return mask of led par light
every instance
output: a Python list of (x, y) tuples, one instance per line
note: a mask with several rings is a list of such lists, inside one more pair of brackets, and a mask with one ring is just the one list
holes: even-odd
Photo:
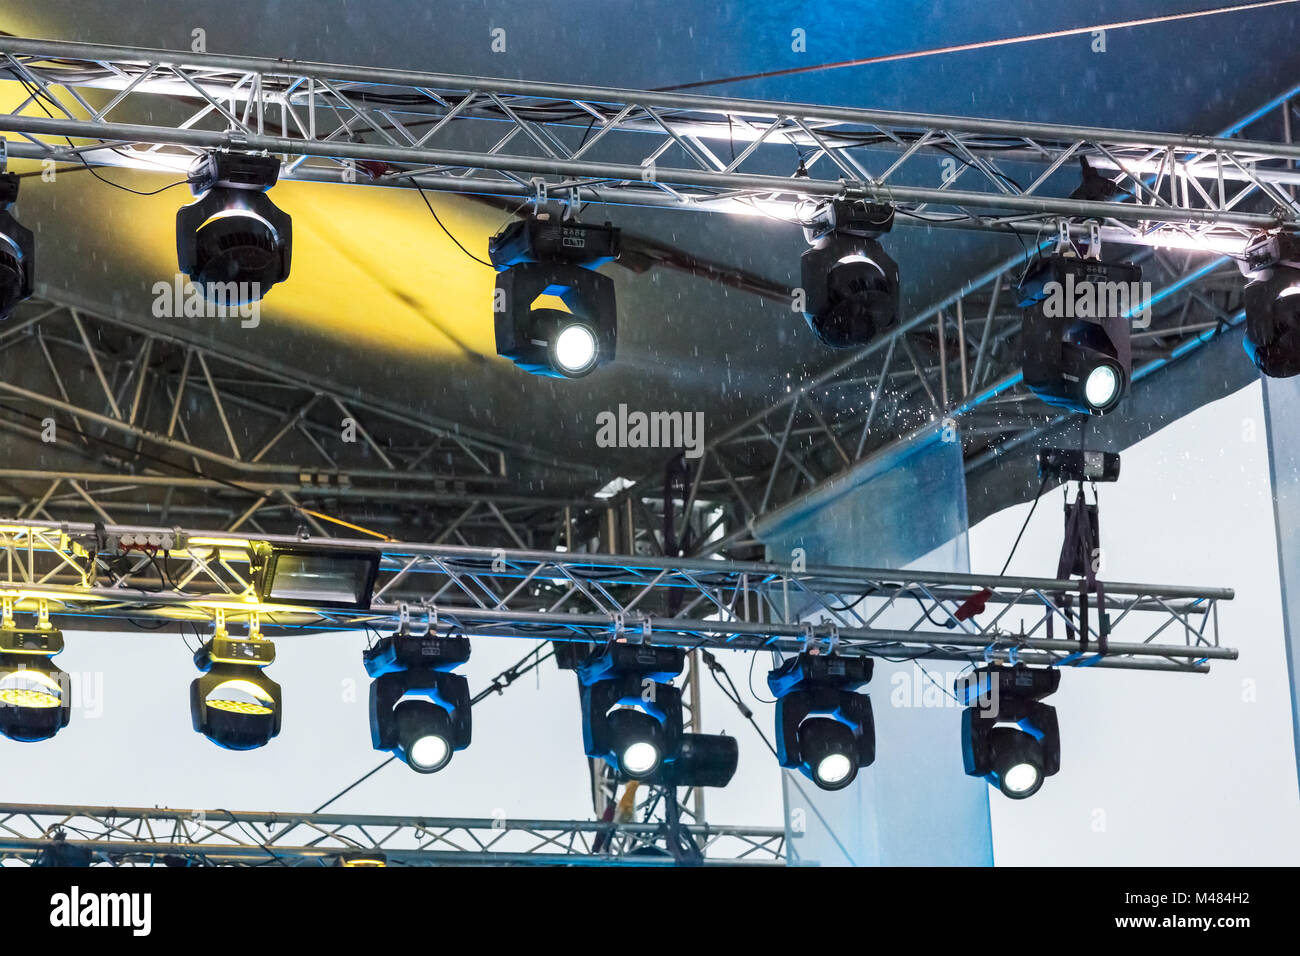
[(401, 633), (381, 638), (374, 647), (363, 652), (363, 662), (368, 674), (374, 678), (370, 691), (370, 723), (373, 748), (399, 756), (416, 772), (433, 773), (448, 765), (454, 752), (470, 746), (472, 735), (472, 706), (466, 677), (449, 672), (470, 658), (470, 644), (467, 638), (429, 634), (421, 636)]
[(225, 749), (243, 751), (265, 746), (281, 729), (282, 695), (280, 686), (266, 675), (263, 669), (275, 660), (275, 651), (272, 642), (259, 638), (233, 638), (222, 632), (205, 643), (194, 655), (195, 666), (204, 674), (192, 682), (190, 692), (191, 716), (194, 730)]
[(261, 299), (273, 285), (289, 277), (292, 240), (292, 218), (274, 205), (265, 192), (277, 182), (280, 163), (275, 157), (217, 151), (205, 154), (189, 177), (190, 189), (200, 199), (178, 210), (176, 224), (179, 269), (201, 288), (208, 300), (234, 306)]
[(1011, 799), (1024, 799), (1037, 792), (1045, 778), (1058, 773), (1060, 765), (1060, 738), (1055, 708), (1040, 701), (1059, 688), (1060, 672), (1053, 668), (1031, 668), (1018, 664), (1013, 666), (993, 665), (982, 667), (958, 680), (955, 689), (958, 700), (967, 707), (962, 713), (963, 757), (966, 775), (984, 778)]
[(776, 699), (776, 729), (778, 765), (800, 771), (823, 790), (839, 790), (851, 784), (860, 768), (873, 764), (875, 755), (874, 719), (869, 695), (854, 692), (871, 680), (874, 662), (869, 659), (804, 653), (787, 660), (768, 674), (768, 685)]
[(1021, 334), (1023, 353), (1022, 368), (1025, 385), (1046, 403), (1081, 413), (1102, 414), (1114, 410), (1127, 390), (1131, 374), (1130, 315), (1143, 304), (1135, 301), (1142, 271), (1135, 265), (1056, 255), (1038, 258), (1032, 265), (1018, 288), (1018, 305), (1026, 310)]
[(323, 549), (295, 545), (283, 546), (258, 542), (252, 545), (250, 555), (254, 589), (261, 603), (362, 610), (369, 609), (380, 556), (374, 552), (339, 548)]
[(804, 317), (812, 331), (825, 344), (834, 348), (861, 347), (898, 322), (900, 295), (898, 267), (876, 239), (893, 227), (894, 211), (890, 206), (865, 202), (836, 200), (818, 209), (812, 226), (805, 227), (805, 235), (812, 247), (801, 256), (801, 278), (805, 299)]
[(683, 718), (680, 691), (669, 682), (684, 666), (684, 649), (613, 643), (578, 666), (585, 753), (590, 757), (604, 759), (627, 779), (650, 780), (658, 774), (664, 764), (677, 758), (682, 739)]
[[(497, 353), (531, 374), (576, 379), (613, 360), (616, 346), (616, 301), (613, 281), (593, 270), (619, 255), (619, 230), (613, 227), (537, 218), (514, 221), (489, 241), (489, 258), (498, 271), (496, 286), (495, 333)], [(557, 297), (568, 310), (535, 306), (543, 296)]]
[(50, 660), (64, 649), (63, 635), (59, 630), (51, 628), (22, 629), (3, 626), (0, 630), (0, 733), (13, 740), (31, 742), (48, 739), (69, 723), (71, 707), (68, 676)]
[(33, 285), (35, 243), (33, 233), (14, 219), (11, 208), (18, 195), (20, 181), (17, 174), (3, 172), (0, 176), (0, 319), (8, 318), (18, 304), (32, 295)]
[(1272, 377), (1289, 377), (1300, 374), (1300, 238), (1290, 232), (1258, 236), (1249, 244), (1239, 265), (1249, 280), (1244, 293), (1246, 324), (1243, 345), (1252, 361), (1263, 374)]

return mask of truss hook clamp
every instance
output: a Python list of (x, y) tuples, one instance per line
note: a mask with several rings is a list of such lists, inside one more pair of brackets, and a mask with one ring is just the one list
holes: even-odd
[(623, 612), (616, 612), (612, 615), (614, 628), (614, 640), (619, 643), (643, 644), (649, 639), (651, 631), (649, 617), (638, 614), (627, 614)]
[(423, 604), (426, 624), (426, 634), (436, 636), (436, 630), (438, 622), (438, 609), (435, 603), (429, 602)]
[(1057, 236), (1056, 255), (1063, 255), (1071, 252), (1073, 248), (1070, 236), (1070, 225), (1068, 219), (1062, 218), (1057, 220)]
[(562, 218), (565, 222), (575, 220), (582, 205), (580, 195), (580, 190), (576, 187), (571, 187), (567, 192)]
[(405, 602), (400, 602), (398, 612), (398, 626), (397, 635), (405, 636), (410, 634), (410, 606)]
[[(815, 625), (811, 622), (802, 622), (801, 626), (803, 633), (803, 641), (802, 652), (817, 655), (821, 653), (818, 643), (819, 639), (817, 634)], [(836, 643), (838, 641), (838, 634), (836, 631), (835, 636)]]
[(829, 656), (836, 653), (839, 647), (841, 641), (837, 625), (833, 623), (827, 624), (827, 630), (825, 635), (826, 647), (825, 653)]
[(533, 189), (533, 201), (538, 211), (548, 201), (548, 186), (545, 180), (541, 177), (532, 177), (529, 182)]
[(1101, 257), (1101, 245), (1100, 222), (1091, 219), (1088, 223), (1089, 232), (1088, 251), (1087, 258), (1100, 261)]
[(1004, 634), (997, 634), (991, 643), (983, 648), (983, 659), (986, 664), (995, 663), (996, 652), (1004, 648), (1007, 652), (1007, 662), (1013, 666), (1019, 664), (1019, 653), (1022, 648), (1022, 644), (1019, 640)]

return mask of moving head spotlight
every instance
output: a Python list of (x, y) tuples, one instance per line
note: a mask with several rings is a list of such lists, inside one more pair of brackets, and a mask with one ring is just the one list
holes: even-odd
[(1060, 765), (1060, 736), (1055, 709), (1040, 700), (1059, 688), (1060, 671), (1054, 668), (1032, 668), (1019, 664), (1013, 666), (993, 665), (980, 668), (956, 681), (955, 695), (966, 708), (962, 713), (963, 754), (966, 775), (983, 777), (1011, 799), (1024, 799), (1037, 792), (1045, 778), (1058, 773)]
[(188, 178), (193, 192), (200, 199), (178, 210), (176, 225), (179, 269), (202, 289), (207, 300), (229, 307), (260, 300), (271, 287), (289, 277), (292, 240), (291, 217), (276, 207), (265, 193), (278, 180), (279, 162), (275, 157), (217, 151), (205, 154)]
[(581, 703), (585, 754), (590, 757), (603, 759), (627, 778), (641, 780), (654, 779), (664, 765), (676, 760), (681, 749), (683, 717), (680, 690), (669, 682), (684, 668), (683, 648), (612, 643), (577, 667)]
[[(578, 378), (613, 360), (616, 346), (616, 301), (613, 281), (593, 270), (619, 256), (619, 230), (609, 225), (589, 225), (571, 221), (558, 221), (539, 217), (512, 222), (489, 241), (489, 258), (498, 271), (493, 305), (497, 353), (532, 374), (564, 378)], [(567, 309), (533, 307), (542, 296), (557, 297)]]
[(449, 672), (469, 659), (471, 647), (468, 637), (400, 633), (381, 638), (374, 647), (363, 652), (363, 664), (373, 680), (370, 691), (370, 723), (373, 748), (399, 756), (417, 773), (433, 773), (447, 766), (454, 752), (469, 747), (472, 737), (472, 705), (466, 677)]
[(874, 718), (869, 695), (854, 692), (870, 681), (875, 663), (868, 658), (804, 653), (788, 659), (768, 674), (768, 685), (777, 700), (775, 717), (778, 761), (780, 766), (799, 770), (823, 790), (841, 790), (853, 782), (859, 769), (875, 762)]
[(1262, 373), (1271, 377), (1290, 377), (1300, 373), (1300, 235), (1284, 233), (1258, 235), (1248, 246), (1239, 265), (1244, 275), (1250, 279), (1244, 292), (1246, 323), (1243, 345), (1252, 361)]
[(234, 750), (250, 750), (263, 746), (281, 730), (282, 694), (280, 686), (262, 671), (275, 660), (274, 644), (260, 637), (255, 625), (247, 638), (232, 638), (222, 629), (194, 654), (194, 663), (204, 675), (191, 683), (191, 715), (194, 729), (223, 748)]
[(0, 319), (8, 318), (18, 304), (32, 295), (33, 286), (35, 241), (33, 233), (14, 220), (11, 208), (18, 195), (20, 181), (17, 175), (12, 173), (0, 173)]
[(1039, 257), (1032, 264), (1018, 287), (1018, 305), (1026, 310), (1022, 331), (1024, 382), (1042, 401), (1077, 412), (1100, 415), (1115, 409), (1128, 387), (1131, 375), (1130, 316), (1142, 307), (1140, 288), (1141, 271), (1138, 266), (1062, 255)]
[(6, 625), (0, 629), (0, 732), (14, 741), (33, 742), (51, 738), (70, 721), (71, 701), (68, 675), (50, 660), (64, 649), (62, 632), (53, 628), (21, 629)]
[(900, 295), (898, 267), (876, 240), (892, 228), (895, 210), (891, 206), (861, 201), (834, 200), (816, 210), (813, 225), (805, 227), (805, 237), (812, 247), (801, 256), (801, 280), (805, 298), (804, 317), (811, 330), (825, 344), (836, 349), (863, 346), (898, 322)]

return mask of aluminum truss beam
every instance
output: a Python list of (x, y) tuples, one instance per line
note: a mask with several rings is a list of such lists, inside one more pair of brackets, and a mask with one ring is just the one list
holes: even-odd
[[(473, 636), (592, 642), (620, 640), (670, 646), (794, 652), (815, 648), (847, 654), (962, 661), (1017, 660), (1043, 665), (1204, 672), (1212, 660), (1235, 660), (1237, 651), (1219, 644), (1216, 604), (1233, 596), (1231, 589), (1106, 582), (1105, 617), (1095, 607), (1085, 623), (1063, 608), (1080, 582), (1037, 578), (826, 567), (796, 571), (774, 564), (525, 551), (387, 542), (260, 536), (270, 544), (342, 545), (369, 550), (380, 557), (380, 572), (369, 611), (362, 612), (259, 604), (248, 576), (247, 539), (173, 529), (12, 521), (0, 526), (0, 596), (13, 610), (44, 612), (75, 630), (84, 618), (172, 620), (207, 627), (242, 621), (266, 631), (292, 632), (433, 627)], [(989, 611), (963, 621), (954, 616), (959, 603), (987, 588)], [(149, 534), (167, 537), (156, 550), (139, 551)]]
[[(501, 79), (5, 37), (0, 38), (0, 71), (24, 83), (30, 95), (0, 119), (0, 128), (21, 137), (10, 145), (11, 155), (185, 171), (199, 152), (224, 148), (264, 150), (284, 157), (286, 177), (438, 189), (464, 193), (657, 206), (800, 219), (799, 201), (864, 196), (898, 206), (900, 221), (1034, 233), (1063, 219), (1096, 219), (1108, 240), (1208, 249), (1237, 248), (1250, 232), (1300, 222), (1300, 207), (1288, 188), (1299, 181), (1300, 147), (1281, 142), (935, 115)], [(1119, 203), (1067, 198), (1076, 181), (1071, 166), (1082, 158), (1111, 173), (1127, 198)]]
[[(671, 865), (676, 862), (664, 846), (664, 823), (605, 823), (594, 821), (529, 820), (251, 812), (44, 805), (0, 804), (0, 859), (34, 861), (54, 843), (54, 833), (61, 831), (68, 846), (89, 850), (96, 865), (237, 866), (299, 866), (332, 865), (344, 856), (382, 853), (388, 865)], [(784, 829), (689, 824), (682, 827), (702, 850), (704, 864), (782, 865), (784, 861)]]

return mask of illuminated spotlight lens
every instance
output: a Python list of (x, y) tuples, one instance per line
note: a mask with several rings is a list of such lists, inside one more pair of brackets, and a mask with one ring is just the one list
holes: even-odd
[(1118, 394), (1120, 384), (1119, 375), (1111, 365), (1099, 365), (1090, 372), (1085, 382), (1085, 399), (1092, 407), (1100, 409), (1105, 408), (1114, 402)]
[(798, 742), (803, 762), (815, 784), (823, 790), (837, 790), (848, 786), (855, 779), (858, 768), (857, 755), (857, 740), (852, 729), (841, 721), (828, 717), (813, 717), (804, 721), (798, 728)]
[(853, 770), (853, 764), (846, 755), (835, 753), (825, 757), (818, 763), (815, 774), (819, 782), (832, 785), (840, 783), (845, 780)]
[(1044, 782), (1042, 745), (1030, 734), (1018, 728), (1000, 727), (993, 730), (992, 745), (994, 754), (991, 779), (1005, 796), (1014, 799), (1024, 799), (1036, 793)]
[(1040, 774), (1038, 768), (1029, 763), (1020, 763), (1011, 767), (1006, 773), (1003, 779), (1003, 789), (1015, 794), (1027, 794), (1037, 789), (1040, 781)]
[(623, 752), (621, 762), (623, 769), (630, 774), (640, 775), (649, 773), (659, 762), (659, 750), (652, 742), (638, 741), (627, 747)]
[(618, 763), (618, 770), (629, 778), (642, 779), (652, 776), (659, 768), (663, 759), (663, 741), (661, 727), (656, 719), (634, 708), (620, 708), (608, 714), (609, 745)]
[(265, 715), (273, 713), (272, 709), (262, 704), (240, 700), (208, 698), (207, 707), (231, 713), (247, 715)]
[(446, 710), (430, 701), (412, 698), (399, 701), (394, 710), (400, 753), (412, 769), (420, 773), (433, 773), (448, 765), (452, 756), (450, 717)]
[(408, 755), (408, 763), (415, 769), (422, 772), (431, 772), (438, 769), (446, 763), (450, 757), (451, 749), (446, 739), (442, 736), (430, 734), (419, 738), (411, 745)]
[(597, 355), (597, 345), (595, 336), (591, 329), (581, 325), (568, 325), (559, 332), (554, 347), (555, 360), (561, 371), (567, 374), (577, 374), (587, 370), (594, 365)]
[(46, 692), (25, 688), (13, 688), (0, 691), (0, 705), (13, 707), (32, 708), (51, 708), (59, 706), (58, 698)]

